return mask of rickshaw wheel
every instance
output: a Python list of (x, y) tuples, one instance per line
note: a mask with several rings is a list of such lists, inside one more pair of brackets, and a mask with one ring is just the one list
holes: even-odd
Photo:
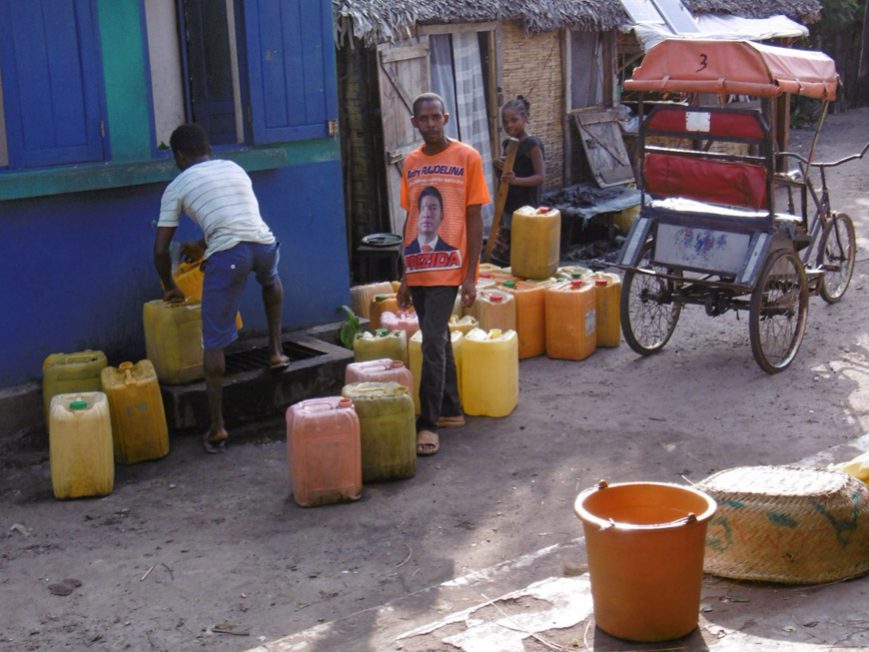
[(835, 303), (841, 300), (849, 285), (853, 274), (856, 256), (856, 240), (853, 222), (849, 215), (842, 213), (833, 213), (825, 227), (821, 238), (818, 259), (818, 266), (824, 270), (819, 292), (824, 301), (831, 303)]
[[(647, 355), (660, 351), (671, 337), (680, 316), (682, 305), (672, 300), (674, 281), (628, 270), (624, 275), (620, 306), (620, 314), (623, 333), (630, 348), (641, 355)], [(636, 267), (650, 268), (658, 272), (681, 276), (681, 271), (664, 268), (651, 262), (653, 242), (649, 241), (643, 247)]]
[(763, 370), (770, 374), (780, 372), (789, 366), (795, 357), (803, 337), (807, 318), (808, 302), (808, 284), (802, 262), (792, 250), (782, 249), (772, 252), (767, 259), (751, 297), (749, 326), (752, 351), (756, 361)]

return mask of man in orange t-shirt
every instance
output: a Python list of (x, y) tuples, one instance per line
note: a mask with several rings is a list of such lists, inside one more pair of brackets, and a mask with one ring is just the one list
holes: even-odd
[(458, 395), (456, 372), (448, 324), (459, 288), (463, 307), (471, 307), (476, 297), (476, 278), (483, 231), (481, 207), (491, 201), (479, 153), (472, 147), (446, 137), (444, 127), (449, 119), (443, 98), (433, 93), (424, 93), (414, 100), (412, 122), (422, 135), (424, 143), (405, 158), (402, 171), (401, 204), (407, 213), (404, 229), (404, 274), (398, 294), (399, 305), (406, 307), (412, 302), (418, 316), (423, 339), (422, 346), (423, 361), (420, 388), (420, 414), (417, 420), (417, 454), (432, 455), (439, 450), (438, 427), (461, 427), (464, 422)]

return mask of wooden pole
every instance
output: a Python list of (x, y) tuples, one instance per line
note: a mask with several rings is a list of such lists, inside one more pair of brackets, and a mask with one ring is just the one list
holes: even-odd
[(505, 172), (512, 172), (518, 148), (518, 139), (510, 137), (507, 143), (504, 165), (501, 174), (501, 179), (497, 193), (492, 225), (489, 234), (482, 260), (484, 263), (489, 261), (497, 238), (501, 219), (504, 209), (510, 184), (509, 184), (502, 179)]

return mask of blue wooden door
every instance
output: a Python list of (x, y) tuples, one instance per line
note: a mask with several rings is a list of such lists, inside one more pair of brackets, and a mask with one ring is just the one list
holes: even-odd
[(337, 97), (334, 47), (332, 40), (331, 0), (244, 0), (245, 31), (250, 89), (250, 110), (254, 143), (266, 143), (326, 137), (330, 135), (329, 122), (337, 118)]
[(0, 58), (10, 167), (19, 168), (103, 160), (104, 156), (103, 87), (100, 51), (97, 33), (94, 0), (0, 0)]

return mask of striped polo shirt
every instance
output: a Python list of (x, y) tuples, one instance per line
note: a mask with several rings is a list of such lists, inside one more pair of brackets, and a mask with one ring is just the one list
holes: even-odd
[(261, 216), (250, 178), (242, 168), (232, 161), (214, 159), (195, 164), (183, 171), (168, 185), (163, 194), (159, 219), (157, 225), (161, 227), (178, 227), (181, 212), (185, 213), (199, 225), (203, 232), (206, 245), (205, 257), (230, 248), (241, 242), (268, 244), (275, 242), (275, 237)]

